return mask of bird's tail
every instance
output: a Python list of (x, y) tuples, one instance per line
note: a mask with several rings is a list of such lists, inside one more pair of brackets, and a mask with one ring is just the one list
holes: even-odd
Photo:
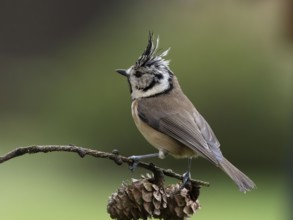
[(243, 192), (249, 191), (255, 188), (256, 188), (256, 186), (254, 182), (247, 176), (243, 173), (225, 158), (220, 162), (220, 163), (219, 167), (234, 181), (239, 188), (240, 191)]

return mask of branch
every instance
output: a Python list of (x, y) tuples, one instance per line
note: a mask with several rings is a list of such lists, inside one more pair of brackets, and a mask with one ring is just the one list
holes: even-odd
[[(15, 149), (0, 157), (0, 164), (5, 162), (16, 157), (21, 156), (25, 154), (33, 154), (42, 152), (45, 153), (57, 151), (62, 152), (73, 152), (78, 154), (82, 158), (87, 155), (92, 156), (98, 158), (106, 158), (114, 161), (118, 165), (122, 165), (124, 162), (130, 166), (133, 164), (133, 160), (123, 156), (119, 155), (118, 151), (116, 149), (111, 153), (104, 152), (87, 148), (70, 145), (43, 145), (45, 146), (37, 145), (39, 146), (34, 146), (20, 147)], [(151, 163), (147, 163), (138, 161), (137, 167), (140, 167), (150, 171), (155, 174), (162, 173), (166, 176), (181, 180), (183, 179), (182, 175), (176, 173), (169, 169), (165, 169), (158, 167)], [(209, 186), (209, 183), (199, 180), (191, 180), (191, 183), (195, 184), (199, 186)]]

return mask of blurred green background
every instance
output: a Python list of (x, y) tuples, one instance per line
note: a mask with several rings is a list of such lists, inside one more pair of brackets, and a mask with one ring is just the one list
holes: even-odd
[[(124, 155), (151, 153), (155, 150), (144, 140), (135, 127), (130, 114), (129, 88), (124, 78), (115, 73), (115, 68), (127, 68), (134, 63), (146, 46), (149, 30), (160, 36), (162, 50), (172, 47), (168, 57), (172, 61), (170, 66), (179, 79), (184, 91), (211, 125), (221, 143), (222, 149), (227, 158), (252, 178), (259, 188), (247, 194), (241, 194), (227, 176), (207, 161), (199, 159), (192, 163), (192, 173), (194, 178), (211, 182), (211, 187), (202, 189), (200, 199), (202, 209), (191, 219), (233, 219), (270, 220), (289, 219), (290, 201), (290, 168), (286, 169), (293, 159), (289, 154), (292, 150), (292, 109), (293, 55), (292, 44), (286, 34), (285, 1), (269, 0), (227, 0), (145, 1), (139, 0), (111, 1), (67, 1), (5, 0), (0, 2), (0, 155), (20, 146), (54, 144), (73, 144), (110, 152), (116, 148)], [(132, 174), (125, 165), (120, 167), (108, 160), (87, 157), (81, 160), (76, 154), (64, 153), (49, 153), (23, 156), (0, 165), (0, 218), (9, 220), (30, 219), (111, 219), (106, 212), (107, 198), (119, 187), (122, 181), (138, 177), (146, 171), (138, 169)], [(169, 158), (163, 160), (153, 159), (154, 164), (183, 173), (188, 161)], [(168, 178), (168, 182), (177, 182)]]

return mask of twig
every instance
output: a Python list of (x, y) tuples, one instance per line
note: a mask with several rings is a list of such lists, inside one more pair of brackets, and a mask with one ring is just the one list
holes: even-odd
[[(124, 163), (128, 164), (129, 166), (133, 164), (133, 160), (123, 156), (119, 155), (118, 150), (113, 150), (113, 153), (104, 152), (87, 148), (70, 145), (46, 145), (42, 146), (38, 145), (36, 146), (32, 146), (20, 147), (15, 149), (0, 157), (0, 164), (5, 162), (16, 157), (21, 156), (25, 154), (33, 154), (42, 152), (45, 153), (57, 151), (60, 152), (73, 152), (78, 154), (82, 158), (87, 155), (92, 156), (98, 158), (106, 158), (112, 160), (117, 164), (120, 165)], [(137, 166), (148, 170), (154, 173), (162, 173), (166, 176), (174, 178), (181, 180), (183, 179), (182, 175), (176, 173), (169, 169), (165, 169), (158, 167), (151, 163), (139, 162), (138, 161)], [(191, 180), (191, 182), (200, 186), (209, 186), (209, 183), (199, 180)]]

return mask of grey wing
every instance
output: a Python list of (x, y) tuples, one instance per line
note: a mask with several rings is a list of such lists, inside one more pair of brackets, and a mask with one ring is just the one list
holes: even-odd
[[(216, 165), (218, 165), (218, 157), (220, 157), (221, 153), (218, 142), (213, 133), (210, 133), (211, 129), (201, 115), (201, 119), (197, 122), (194, 115), (190, 114), (184, 110), (179, 113), (170, 109), (168, 110), (164, 109), (164, 113), (161, 108), (151, 108), (151, 109), (146, 106), (138, 105), (138, 115), (142, 120), (153, 128), (163, 133), (172, 137), (198, 153), (202, 156), (209, 160)], [(210, 146), (213, 142), (217, 146)], [(198, 124), (196, 123), (201, 122)]]
[(207, 143), (209, 147), (213, 152), (218, 160), (221, 161), (223, 158), (223, 156), (219, 148), (220, 146), (220, 144), (214, 133), (211, 128), (207, 122), (199, 112), (195, 110), (193, 114), (195, 121), (197, 125), (200, 130), (202, 135)]

